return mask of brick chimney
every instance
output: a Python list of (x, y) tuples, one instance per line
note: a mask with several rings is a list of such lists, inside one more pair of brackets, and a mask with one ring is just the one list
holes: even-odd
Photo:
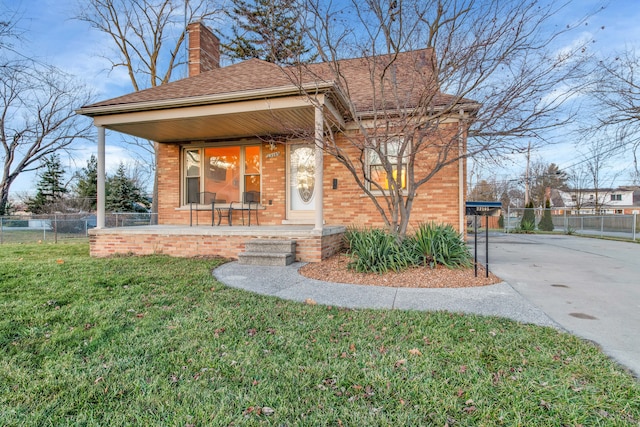
[(209, 71), (220, 67), (220, 42), (210, 29), (200, 22), (193, 22), (187, 26), (188, 36), (188, 53), (189, 51), (188, 65), (189, 77), (195, 76), (203, 72)]

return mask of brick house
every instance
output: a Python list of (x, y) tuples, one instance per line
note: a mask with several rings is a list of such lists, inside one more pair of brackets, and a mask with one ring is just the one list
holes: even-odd
[[(167, 84), (84, 106), (77, 112), (92, 118), (98, 131), (98, 161), (99, 167), (98, 226), (90, 236), (92, 256), (105, 256), (117, 253), (165, 253), (177, 256), (214, 255), (236, 258), (248, 240), (255, 238), (285, 238), (297, 241), (296, 260), (318, 262), (339, 250), (346, 225), (383, 226), (380, 213), (358, 185), (350, 171), (322, 148), (329, 132), (335, 136), (336, 144), (348, 153), (356, 149), (346, 141), (363, 131), (352, 124), (347, 106), (356, 106), (358, 115), (382, 108), (376, 102), (376, 90), (370, 87), (370, 61), (360, 58), (339, 61), (340, 72), (349, 84), (349, 100), (331, 77), (327, 63), (310, 64), (302, 73), (297, 67), (284, 67), (254, 59), (223, 67), (219, 67), (219, 41), (211, 31), (199, 23), (189, 25), (189, 77)], [(104, 162), (105, 128), (156, 142), (158, 191), (158, 225), (125, 229), (104, 229)], [(429, 221), (449, 223), (463, 231), (466, 181), (466, 161), (458, 160), (439, 171), (417, 194), (412, 211), (411, 224)], [(401, 53), (395, 60), (398, 88), (406, 93), (404, 109), (418, 103), (427, 87), (418, 85), (429, 72), (433, 54), (431, 48)], [(477, 104), (466, 102), (456, 107), (457, 114), (441, 119), (438, 132), (459, 136), (458, 149), (462, 151), (466, 145), (466, 120), (474, 114)], [(380, 183), (386, 180), (372, 158), (361, 174), (375, 174)], [(257, 227), (255, 213), (235, 208), (247, 207), (243, 195), (252, 194), (259, 221)], [(436, 105), (456, 102), (453, 97), (438, 92), (433, 99)], [(211, 226), (211, 216), (216, 211), (224, 216), (221, 226)], [(429, 152), (421, 152), (415, 164), (429, 164)], [(214, 212), (203, 197), (213, 192), (215, 196)], [(247, 213), (252, 220), (251, 227), (240, 226)], [(192, 201), (199, 207), (194, 213)]]

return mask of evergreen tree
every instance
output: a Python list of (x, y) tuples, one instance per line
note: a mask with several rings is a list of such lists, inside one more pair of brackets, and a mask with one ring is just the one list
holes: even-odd
[(140, 189), (132, 179), (127, 176), (124, 164), (121, 162), (115, 175), (107, 179), (106, 186), (106, 194), (105, 207), (107, 211), (116, 212), (144, 212), (149, 208), (150, 204), (148, 200), (144, 198)]
[(543, 216), (539, 224), (538, 223), (538, 228), (543, 231), (547, 231), (549, 232), (554, 230), (554, 225), (552, 220), (551, 211), (551, 206), (550, 201), (548, 198), (545, 203), (545, 208)]
[(27, 200), (27, 210), (32, 213), (37, 214), (50, 213), (59, 210), (59, 203), (64, 200), (67, 191), (62, 182), (65, 172), (63, 169), (58, 155), (54, 153), (48, 158), (44, 158), (44, 171), (39, 175), (40, 179), (37, 185), (37, 192), (35, 197)]
[(295, 0), (236, 0), (232, 9), (226, 13), (234, 22), (232, 29), (233, 35), (230, 42), (222, 45), (224, 52), (233, 59), (245, 60), (255, 58), (282, 65), (301, 62), (301, 58), (311, 50), (305, 46), (298, 5)]
[(97, 159), (93, 154), (87, 162), (87, 166), (76, 174), (77, 182), (75, 188), (75, 195), (81, 202), (80, 206), (84, 207), (87, 210), (95, 211), (97, 206)]
[(533, 201), (529, 201), (529, 202), (525, 207), (524, 213), (521, 222), (521, 229), (528, 231), (533, 231), (535, 228), (535, 220), (534, 205)]

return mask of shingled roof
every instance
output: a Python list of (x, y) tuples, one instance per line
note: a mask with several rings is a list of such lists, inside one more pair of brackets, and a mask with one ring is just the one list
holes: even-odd
[[(300, 93), (300, 87), (332, 86), (350, 101), (352, 109), (358, 112), (384, 108), (411, 108), (428, 99), (430, 105), (439, 106), (456, 102), (455, 97), (439, 93), (433, 74), (433, 49), (423, 49), (398, 54), (394, 56), (384, 55), (368, 58), (347, 59), (333, 62), (284, 67), (257, 59), (252, 59), (165, 84), (81, 107), (82, 114), (94, 115), (88, 111), (99, 109), (106, 115), (112, 109), (114, 113), (122, 108), (140, 106), (171, 101), (183, 101), (188, 104), (190, 100), (219, 96), (231, 101), (235, 95), (246, 98), (248, 92), (254, 93), (256, 98), (267, 98), (268, 94), (289, 91)], [(171, 106), (180, 106), (178, 102)], [(381, 79), (384, 70), (385, 77)]]

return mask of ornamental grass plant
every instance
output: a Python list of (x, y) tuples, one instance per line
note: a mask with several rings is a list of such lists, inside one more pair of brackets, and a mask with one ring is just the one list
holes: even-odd
[(449, 224), (439, 224), (432, 222), (420, 224), (413, 235), (407, 236), (401, 239), (385, 230), (377, 228), (349, 228), (345, 236), (347, 251), (352, 260), (348, 266), (356, 272), (381, 274), (389, 271), (399, 271), (412, 267), (425, 267), (435, 268), (438, 264), (450, 268), (466, 268), (472, 266), (472, 257), (465, 243), (455, 229)]

